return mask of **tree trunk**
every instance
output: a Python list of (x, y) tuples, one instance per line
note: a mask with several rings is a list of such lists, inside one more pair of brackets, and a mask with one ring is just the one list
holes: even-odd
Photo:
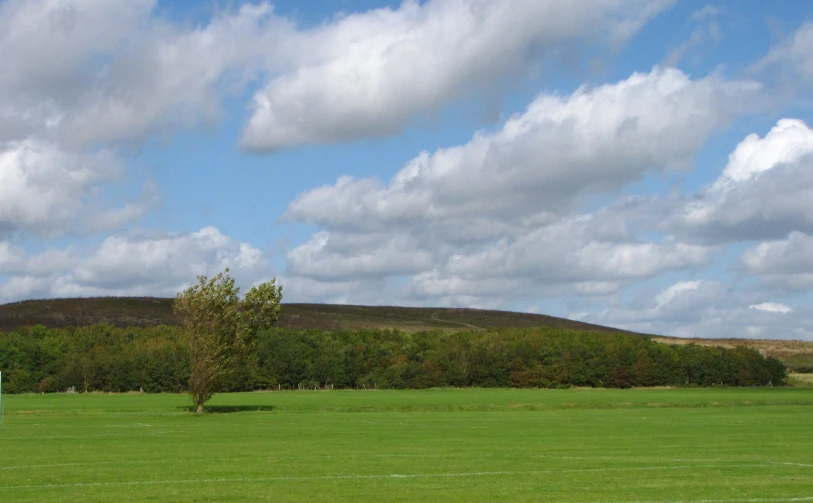
[(197, 414), (202, 414), (203, 412), (203, 404), (198, 404), (197, 407)]

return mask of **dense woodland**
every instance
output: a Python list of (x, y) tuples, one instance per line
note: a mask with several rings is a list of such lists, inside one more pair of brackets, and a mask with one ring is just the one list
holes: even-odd
[[(640, 336), (545, 328), (452, 333), (434, 332), (410, 333), (388, 330), (307, 331), (277, 328), (261, 332), (252, 351), (220, 382), (219, 391), (242, 391), (264, 389), (364, 388), (493, 387), (560, 387), (581, 386), (622, 388), (636, 386), (757, 386), (785, 383), (786, 367), (778, 360), (761, 356), (757, 351), (743, 347), (731, 349), (693, 345), (677, 346), (659, 343)], [(105, 391), (184, 392), (189, 378), (188, 350), (181, 328), (168, 326), (123, 328), (100, 324), (89, 327), (50, 329), (41, 326), (20, 329), (0, 335), (0, 370), (3, 374), (3, 392), (57, 392), (73, 387), (78, 391)]]

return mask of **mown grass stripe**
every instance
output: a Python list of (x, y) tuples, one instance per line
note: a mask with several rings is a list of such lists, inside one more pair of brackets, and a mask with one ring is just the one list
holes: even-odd
[(676, 469), (719, 468), (750, 468), (764, 466), (764, 464), (738, 465), (722, 464), (700, 464), (696, 465), (667, 466), (592, 468), (558, 469), (519, 471), (484, 471), (460, 473), (430, 473), (408, 474), (364, 474), (313, 476), (244, 477), (236, 478), (190, 479), (154, 481), (104, 482), (94, 482), (66, 484), (43, 484), (8, 486), (0, 486), (0, 490), (25, 489), (40, 489), (59, 488), (155, 485), (165, 485), (199, 483), (256, 482), (287, 481), (309, 481), (324, 480), (414, 478), (497, 476), (502, 475), (532, 475), (562, 473), (606, 472), (629, 471), (652, 471)]

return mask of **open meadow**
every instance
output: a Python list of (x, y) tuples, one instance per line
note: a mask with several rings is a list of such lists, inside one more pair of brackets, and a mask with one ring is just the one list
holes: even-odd
[(186, 395), (96, 394), (5, 395), (5, 414), (0, 430), (0, 498), (1, 502), (86, 501), (551, 501), (575, 502), (692, 501), (748, 502), (813, 501), (813, 388), (719, 388), (715, 389), (551, 390), (493, 389), (442, 389), (403, 391), (311, 391), (219, 394), (209, 403), (212, 413), (199, 416), (190, 413)]

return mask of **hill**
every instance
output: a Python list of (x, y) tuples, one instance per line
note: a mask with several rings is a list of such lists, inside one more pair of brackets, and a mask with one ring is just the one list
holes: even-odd
[[(545, 315), (489, 310), (454, 308), (426, 308), (284, 303), (282, 307), (281, 317), (277, 325), (291, 328), (333, 330), (347, 328), (395, 328), (406, 331), (415, 331), (436, 329), (453, 330), (476, 330), (513, 327), (517, 328), (538, 326), (614, 332), (623, 332), (622, 330)], [(120, 327), (134, 326), (175, 325), (180, 323), (171, 310), (174, 299), (146, 297), (104, 297), (92, 298), (32, 300), (0, 305), (0, 331), (9, 331), (19, 327), (41, 324), (52, 328), (107, 323)]]

